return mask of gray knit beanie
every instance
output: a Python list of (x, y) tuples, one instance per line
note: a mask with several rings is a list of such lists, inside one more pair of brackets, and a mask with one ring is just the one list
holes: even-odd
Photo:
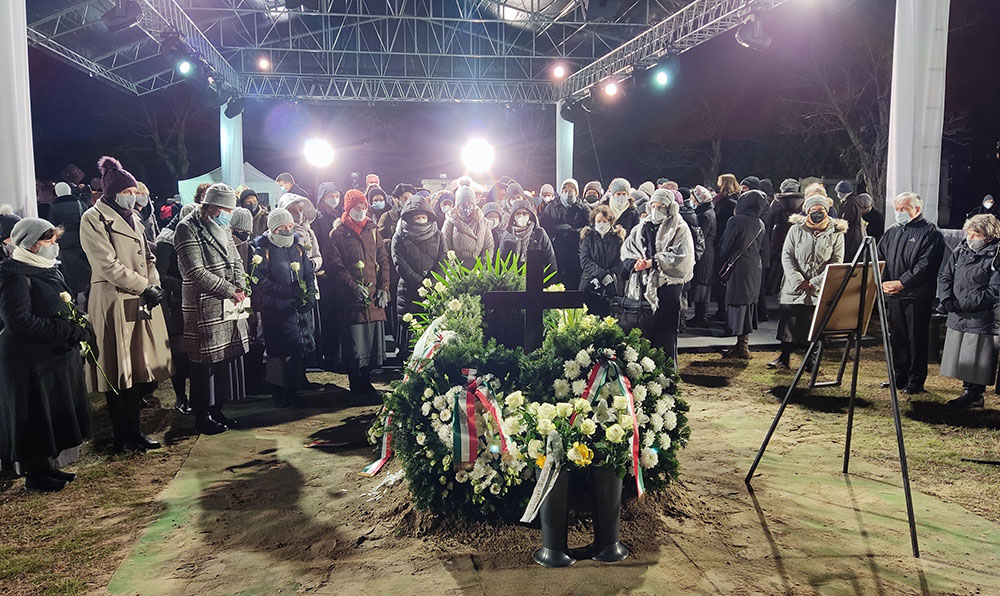
[(656, 186), (652, 181), (646, 181), (639, 185), (638, 189), (644, 192), (647, 196), (652, 194), (656, 190)]
[(630, 191), (630, 184), (626, 179), (622, 178), (616, 178), (611, 181), (608, 188), (608, 192), (612, 195), (619, 192), (626, 192), (626, 193)]
[(237, 197), (235, 190), (223, 183), (217, 183), (210, 186), (206, 191), (201, 204), (212, 205), (235, 210)]
[(821, 205), (828, 211), (832, 204), (832, 200), (821, 194), (815, 194), (806, 199), (803, 205), (803, 211), (808, 214), (812, 206)]
[(29, 249), (36, 244), (41, 236), (56, 226), (44, 219), (28, 217), (23, 218), (14, 225), (10, 235), (11, 241), (14, 245), (25, 249)]
[(271, 231), (282, 225), (294, 223), (291, 213), (286, 209), (279, 207), (271, 210), (268, 214), (267, 221), (268, 229)]
[(455, 205), (456, 207), (466, 203), (476, 204), (476, 197), (475, 192), (470, 186), (459, 186), (455, 192)]
[(791, 178), (786, 178), (781, 184), (779, 188), (782, 193), (796, 192), (800, 192), (800, 184), (798, 180)]
[(241, 207), (234, 209), (231, 217), (230, 226), (234, 231), (251, 232), (253, 228), (253, 218), (251, 212), (247, 209)]
[(649, 199), (649, 203), (658, 203), (666, 205), (676, 204), (675, 198), (672, 192), (666, 189), (656, 189)]

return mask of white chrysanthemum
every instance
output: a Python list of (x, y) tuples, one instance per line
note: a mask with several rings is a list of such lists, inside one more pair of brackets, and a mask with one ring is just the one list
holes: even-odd
[(571, 388), (572, 395), (578, 396), (582, 396), (587, 386), (586, 380), (582, 379), (578, 379), (572, 383)]
[(447, 408), (442, 410), (439, 415), (439, 419), (443, 422), (447, 422), (450, 421), (452, 417), (452, 410)]
[(433, 405), (429, 402), (424, 402), (421, 407), (421, 413), (425, 416), (429, 416), (431, 411), (431, 406)]
[(608, 441), (615, 443), (620, 443), (625, 437), (625, 432), (623, 428), (618, 424), (613, 424), (605, 430), (605, 435)]
[(613, 389), (610, 384), (606, 384), (601, 387), (597, 397), (606, 399), (610, 397)]
[(636, 413), (637, 422), (639, 426), (643, 426), (647, 425), (650, 421), (650, 417), (644, 413), (640, 408)]
[(547, 420), (551, 421), (556, 415), (557, 410), (555, 405), (550, 403), (543, 403), (538, 406), (537, 418), (540, 420)]
[(435, 396), (432, 402), (433, 405), (436, 410), (441, 411), (448, 407), (448, 403), (447, 399), (443, 396)]
[(424, 399), (430, 399), (434, 397), (434, 391), (430, 388), (429, 387), (424, 389), (423, 395)]
[(662, 373), (660, 374), (659, 374), (657, 378), (657, 382), (665, 388), (669, 386), (667, 377)]
[(658, 463), (658, 453), (652, 449), (648, 447), (642, 450), (640, 458), (640, 465), (645, 469), (654, 468)]
[(659, 434), (659, 446), (661, 450), (668, 450), (671, 445), (671, 440), (670, 436), (666, 433)]
[(507, 407), (515, 409), (519, 408), (523, 405), (524, 401), (523, 395), (521, 391), (516, 391), (506, 396), (505, 401)]
[(666, 394), (662, 396), (662, 400), (666, 402), (668, 410), (673, 410), (675, 405), (675, 399), (670, 395)]
[(582, 371), (580, 365), (576, 361), (572, 360), (568, 360), (564, 362), (564, 374), (567, 379), (571, 380), (576, 379), (580, 376)]
[(540, 455), (544, 455), (544, 445), (543, 441), (536, 439), (531, 439), (528, 444), (528, 457), (533, 460), (537, 459)]
[(555, 429), (555, 427), (551, 419), (543, 419), (538, 420), (536, 427), (538, 431), (542, 436), (546, 436)]
[(581, 368), (589, 367), (591, 363), (591, 359), (589, 354), (585, 349), (581, 349), (576, 355), (575, 360)]
[(636, 400), (640, 402), (646, 399), (647, 395), (647, 388), (642, 385), (638, 385), (633, 390), (633, 394)]
[(656, 414), (663, 415), (671, 408), (667, 400), (662, 398), (657, 400), (655, 404), (655, 410)]
[(647, 431), (643, 436), (643, 445), (646, 447), (652, 447), (656, 440), (656, 433), (652, 431)]
[(441, 442), (447, 445), (452, 445), (453, 433), (451, 426), (446, 424), (441, 424), (437, 429), (437, 434)]
[(624, 354), (624, 358), (627, 363), (634, 363), (638, 361), (639, 355), (637, 350), (631, 346), (626, 346)]
[(628, 399), (624, 396), (614, 396), (612, 404), (614, 409), (619, 410), (624, 410), (628, 409)]
[(561, 402), (556, 405), (556, 416), (566, 418), (573, 414), (574, 409), (572, 404), (568, 402)]
[(462, 470), (458, 470), (455, 475), (455, 480), (460, 483), (466, 483), (469, 479), (469, 473), (464, 469)]
[(656, 367), (655, 363), (651, 358), (647, 357), (643, 357), (640, 363), (644, 371), (648, 373), (654, 371)]
[(596, 431), (597, 426), (593, 419), (584, 419), (580, 426), (580, 431), (583, 435), (588, 436), (592, 436)]
[(553, 384), (553, 388), (556, 399), (562, 399), (566, 397), (570, 394), (570, 383), (565, 379), (556, 379)]
[(662, 385), (657, 382), (650, 382), (647, 386), (648, 392), (652, 397), (658, 397), (662, 395), (663, 389)]
[(652, 429), (658, 432), (662, 430), (664, 425), (664, 419), (662, 414), (658, 413), (654, 413), (650, 418), (650, 425)]
[(642, 366), (634, 362), (632, 362), (627, 364), (626, 368), (627, 376), (632, 380), (637, 381), (642, 375), (643, 371)]
[(585, 414), (591, 412), (592, 408), (591, 404), (587, 400), (580, 398), (573, 401), (575, 411), (579, 413)]
[(672, 411), (668, 411), (664, 416), (664, 428), (669, 431), (674, 430), (677, 425), (677, 417), (676, 413)]
[(418, 445), (423, 446), (426, 444), (426, 434), (424, 433), (418, 433), (415, 438)]

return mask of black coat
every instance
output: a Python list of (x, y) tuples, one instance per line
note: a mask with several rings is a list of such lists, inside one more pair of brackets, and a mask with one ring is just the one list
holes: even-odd
[(315, 350), (314, 329), (315, 325), (312, 308), (301, 307), (301, 288), (290, 266), (294, 261), (300, 264), (298, 279), (305, 280), (309, 296), (315, 296), (316, 290), (314, 268), (297, 239), (289, 248), (276, 247), (265, 234), (255, 240), (255, 254), (261, 256), (263, 260), (256, 268), (254, 276), (258, 282), (252, 282), (254, 309), (260, 312), (265, 345), (269, 356), (283, 357), (307, 354)]
[(866, 235), (875, 238), (876, 242), (880, 241), (885, 231), (885, 218), (882, 213), (874, 209), (872, 209), (862, 216), (866, 224)]
[(921, 215), (906, 225), (896, 225), (886, 231), (878, 246), (880, 260), (886, 260), (886, 266), (882, 277), (884, 281), (900, 281), (905, 288), (898, 294), (886, 296), (890, 298), (931, 300), (935, 295), (937, 278), (944, 254), (946, 245), (942, 234), (935, 225), (929, 222)]
[(569, 290), (579, 285), (582, 272), (580, 264), (580, 233), (589, 223), (589, 210), (580, 200), (568, 207), (564, 206), (561, 201), (555, 200), (548, 204), (540, 217), (540, 224), (550, 238), (558, 266), (560, 280)]
[(780, 270), (781, 256), (785, 240), (791, 225), (789, 218), (794, 215), (801, 213), (804, 202), (804, 194), (796, 192), (791, 193), (781, 193), (776, 195), (770, 206), (771, 229), (770, 239), (770, 262), (775, 264)]
[(717, 235), (716, 220), (716, 213), (711, 202), (699, 204), (694, 211), (705, 240), (705, 250), (701, 259), (697, 261), (695, 265), (693, 283), (700, 285), (711, 285), (717, 273), (718, 268), (715, 260)]
[[(602, 237), (591, 227), (585, 228), (581, 234), (580, 259), (582, 274), (579, 290), (604, 296), (615, 296), (622, 295), (624, 290), (624, 282), (628, 276), (624, 274), (623, 264), (621, 258), (621, 247), (627, 235), (627, 231), (620, 226), (616, 226)], [(591, 282), (595, 279), (600, 283), (608, 275), (612, 275), (615, 279), (614, 283), (596, 289)]]
[(429, 277), (430, 272), (438, 269), (440, 264), (446, 259), (447, 249), (444, 238), (439, 230), (428, 202), (420, 196), (412, 196), (402, 210), (401, 221), (407, 221), (418, 213), (422, 213), (428, 216), (429, 225), (434, 226), (434, 233), (427, 239), (418, 239), (406, 234), (402, 229), (402, 223), (391, 241), (391, 258), (398, 277), (396, 298), (397, 314), (401, 315), (415, 310), (413, 302), (420, 300), (418, 290), (424, 279)]
[(632, 204), (616, 219), (616, 224), (621, 226), (625, 230), (626, 236), (640, 221), (640, 217), (638, 212)]
[(963, 241), (946, 261), (939, 277), (938, 292), (942, 308), (948, 312), (947, 327), (962, 332), (984, 335), (1000, 335), (1000, 320), (997, 316), (998, 303), (1000, 303), (1000, 268), (998, 268), (998, 241), (994, 241), (977, 252), (972, 251), (968, 246), (967, 241)]
[(36, 458), (56, 457), (64, 450), (80, 445), (90, 432), (89, 404), (79, 341), (91, 339), (89, 331), (63, 317), (70, 312), (58, 294), (70, 291), (58, 269), (41, 269), (9, 259), (0, 264), (0, 313), (4, 326), (0, 339), (0, 461), (23, 462)]
[(761, 255), (764, 237), (761, 215), (768, 209), (766, 198), (760, 191), (749, 191), (741, 195), (733, 216), (729, 221), (720, 243), (718, 263), (720, 269), (731, 260), (736, 260), (730, 278), (726, 285), (726, 304), (731, 305), (745, 305), (758, 303), (762, 273), (762, 262)]
[(75, 297), (77, 293), (85, 291), (90, 286), (91, 267), (84, 251), (80, 244), (80, 223), (82, 214), (91, 206), (80, 201), (72, 195), (67, 195), (56, 199), (52, 205), (48, 214), (50, 222), (54, 225), (64, 227), (64, 232), (58, 241), (60, 248), (61, 269), (71, 293)]
[[(514, 254), (519, 262), (525, 263), (529, 251), (540, 251), (543, 261), (547, 266), (546, 275), (557, 271), (557, 256), (554, 250), (553, 245), (545, 229), (539, 227), (538, 220), (531, 208), (531, 203), (524, 200), (519, 200), (512, 206), (511, 213), (506, 230), (502, 234), (500, 245), (497, 252), (501, 258), (506, 258), (509, 254)], [(512, 213), (518, 209), (525, 209), (529, 211), (534, 227), (529, 237), (523, 240), (518, 238), (513, 232), (514, 222)], [(580, 271), (579, 257), (576, 257), (575, 265), (576, 271)], [(579, 236), (577, 236), (576, 245), (577, 255), (579, 250)]]
[(734, 214), (737, 203), (737, 196), (724, 195), (718, 198), (714, 207), (716, 215), (717, 227), (716, 248), (719, 249), (729, 220)]
[(847, 221), (848, 228), (845, 234), (845, 249), (844, 258), (845, 262), (852, 262), (854, 257), (861, 245), (865, 234), (862, 214), (857, 193), (852, 193), (843, 200), (841, 211), (841, 218)]

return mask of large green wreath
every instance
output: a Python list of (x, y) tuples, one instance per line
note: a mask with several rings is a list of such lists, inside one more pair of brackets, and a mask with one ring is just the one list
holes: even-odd
[[(527, 355), (519, 348), (508, 348), (489, 336), (490, 320), (504, 320), (504, 313), (485, 312), (479, 297), (483, 292), (519, 290), (524, 288), (524, 266), (511, 259), (479, 262), (470, 270), (451, 256), (441, 272), (424, 281), (419, 304), (426, 312), (408, 318), (416, 336), (437, 336), (432, 349), (423, 354), (415, 353), (406, 366), (407, 375), (386, 398), (386, 407), (369, 434), (374, 443), (388, 430), (393, 451), (400, 457), (416, 506), (441, 514), (516, 518), (521, 514), (534, 486), (535, 471), (545, 462), (547, 436), (556, 431), (565, 449), (565, 464), (570, 470), (598, 466), (610, 467), (626, 480), (626, 494), (636, 494), (632, 440), (634, 424), (638, 429), (641, 475), (646, 491), (664, 488), (678, 473), (677, 450), (688, 442), (687, 405), (680, 397), (674, 363), (636, 331), (626, 334), (612, 317), (600, 319), (581, 310), (547, 311), (543, 347)], [(467, 369), (475, 369), (479, 385), (495, 398), (502, 434), (490, 413), (480, 408), (475, 415), (477, 447), (473, 461), (463, 463), (455, 454), (456, 398), (464, 400), (468, 387)], [(590, 401), (581, 399), (596, 364), (627, 376), (635, 404), (630, 409), (623, 383), (606, 383)], [(391, 424), (385, 426), (386, 413), (392, 412)]]

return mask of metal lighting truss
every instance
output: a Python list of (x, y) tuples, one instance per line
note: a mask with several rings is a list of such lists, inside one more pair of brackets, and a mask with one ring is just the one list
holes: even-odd
[(573, 73), (561, 84), (560, 97), (566, 99), (581, 96), (592, 87), (604, 81), (655, 65), (664, 54), (679, 54), (741, 24), (750, 12), (770, 10), (788, 0), (695, 0), (659, 23), (587, 66)]

